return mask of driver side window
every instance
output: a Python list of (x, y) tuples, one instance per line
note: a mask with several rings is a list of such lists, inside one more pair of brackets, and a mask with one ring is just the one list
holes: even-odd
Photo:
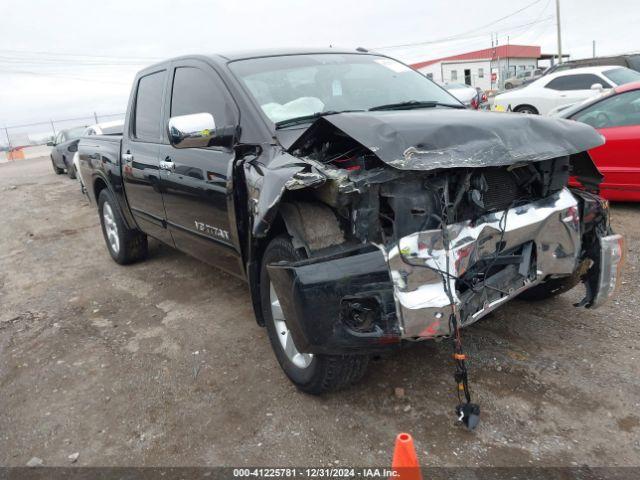
[(628, 92), (605, 99), (585, 109), (574, 116), (573, 119), (589, 125), (595, 128), (605, 128), (640, 125), (640, 90)]

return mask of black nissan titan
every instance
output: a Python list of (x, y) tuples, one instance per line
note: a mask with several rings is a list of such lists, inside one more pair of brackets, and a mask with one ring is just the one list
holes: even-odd
[[(596, 195), (601, 176), (587, 153), (604, 141), (589, 125), (535, 116), (472, 111), (420, 73), (391, 58), (370, 52), (329, 50), (186, 56), (155, 64), (138, 73), (130, 97), (123, 136), (92, 136), (79, 141), (80, 170), (92, 201), (96, 202), (108, 251), (118, 264), (127, 264), (146, 257), (148, 235), (247, 281), (258, 324), (265, 326), (276, 356), (285, 373), (300, 390), (316, 394), (355, 382), (364, 374), (370, 356), (421, 340), (452, 336), (514, 297), (539, 300), (566, 291), (581, 282), (586, 286), (582, 307), (600, 307), (615, 292), (624, 247), (622, 238), (610, 230), (608, 204)], [(582, 183), (582, 190), (567, 188), (570, 175)]]

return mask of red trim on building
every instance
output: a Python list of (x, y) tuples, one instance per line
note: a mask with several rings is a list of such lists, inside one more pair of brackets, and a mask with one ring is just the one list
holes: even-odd
[(415, 69), (419, 69), (439, 62), (461, 60), (459, 61), (474, 60), (495, 60), (499, 58), (539, 58), (541, 55), (541, 47), (537, 46), (519, 45), (503, 45), (492, 48), (489, 48), (451, 56), (416, 63), (409, 65)]

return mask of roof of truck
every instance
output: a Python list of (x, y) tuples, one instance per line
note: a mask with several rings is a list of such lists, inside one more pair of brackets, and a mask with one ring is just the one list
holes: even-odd
[(311, 54), (358, 54), (375, 53), (364, 49), (358, 50), (351, 48), (331, 48), (303, 48), (271, 49), (246, 50), (242, 51), (226, 52), (212, 55), (210, 56), (222, 58), (228, 61), (274, 56), (298, 55)]
[(183, 59), (208, 59), (212, 60), (217, 64), (225, 64), (230, 61), (277, 56), (295, 55), (316, 54), (368, 54), (385, 55), (363, 49), (333, 48), (301, 48), (297, 49), (290, 48), (286, 49), (264, 49), (224, 52), (212, 54), (190, 54), (169, 58), (151, 65), (140, 71), (145, 72), (171, 61)]

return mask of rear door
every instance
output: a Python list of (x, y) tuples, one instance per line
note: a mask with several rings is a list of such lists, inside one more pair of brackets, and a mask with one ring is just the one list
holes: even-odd
[(174, 244), (166, 225), (166, 218), (162, 196), (162, 189), (159, 172), (159, 150), (164, 137), (162, 126), (164, 94), (168, 78), (168, 69), (161, 69), (141, 76), (138, 80), (134, 98), (130, 107), (130, 116), (128, 124), (128, 130), (123, 137), (122, 148), (122, 168), (125, 191), (130, 208), (137, 223), (144, 232), (169, 244)]
[[(235, 153), (232, 148), (222, 147), (192, 148), (176, 148), (167, 143), (160, 147), (160, 159), (171, 168), (162, 170), (163, 195), (168, 226), (172, 233), (177, 248), (208, 263), (237, 275), (242, 271), (237, 236), (230, 221), (229, 207), (232, 203), (231, 174)], [(193, 60), (187, 60), (174, 63), (171, 73), (170, 90), (165, 107), (167, 111), (165, 123), (172, 117), (209, 112), (214, 118), (216, 129), (238, 125), (239, 119), (238, 108), (221, 78), (213, 68), (205, 63)]]
[(603, 175), (604, 179), (601, 189), (604, 196), (609, 199), (616, 200), (640, 200), (640, 90), (635, 90), (607, 98), (589, 107), (575, 115), (573, 119), (590, 125), (597, 129), (607, 139), (605, 144), (590, 151), (591, 156)]

